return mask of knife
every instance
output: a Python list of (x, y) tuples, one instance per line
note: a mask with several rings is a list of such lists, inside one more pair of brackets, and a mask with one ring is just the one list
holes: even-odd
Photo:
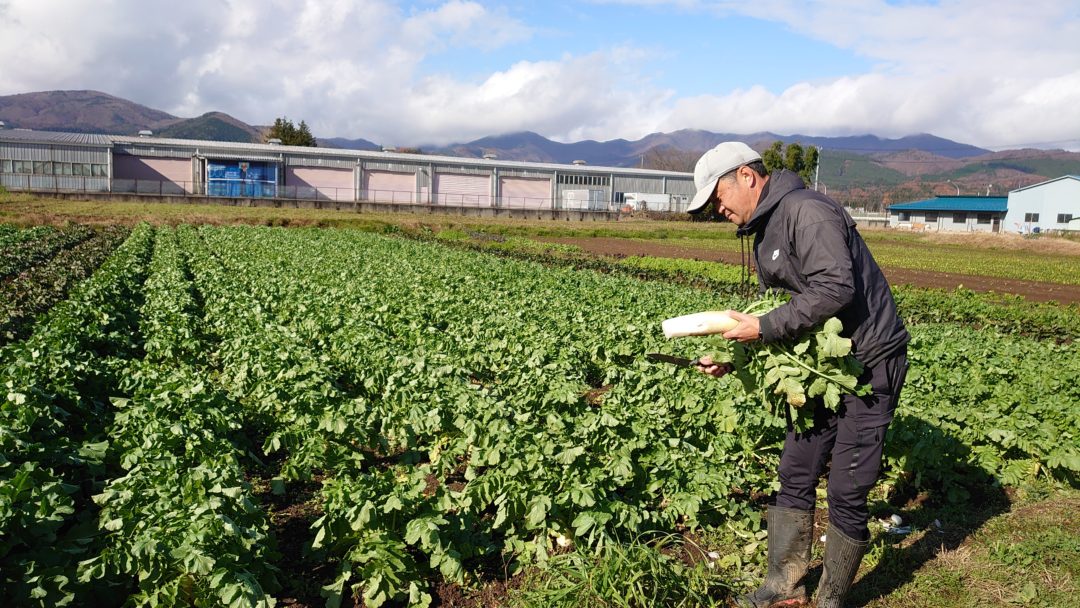
[(699, 365), (699, 359), (690, 359), (659, 353), (649, 353), (645, 355), (647, 359), (654, 362), (661, 362), (673, 364), (680, 366), (686, 366), (695, 367)]

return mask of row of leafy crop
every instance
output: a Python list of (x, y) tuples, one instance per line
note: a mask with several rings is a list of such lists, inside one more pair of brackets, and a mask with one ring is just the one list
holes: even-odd
[[(1074, 479), (1080, 468), (1075, 442), (1080, 433), (1078, 418), (1067, 405), (1075, 402), (1076, 388), (1067, 379), (1075, 376), (1078, 361), (1073, 347), (1061, 344), (1080, 339), (1080, 307), (1026, 301), (1021, 298), (959, 290), (949, 291), (901, 286), (894, 288), (902, 316), (918, 337), (927, 332), (948, 337), (925, 347), (945, 352), (946, 357), (924, 357), (919, 339), (913, 346), (913, 381), (906, 390), (908, 395), (919, 387), (926, 398), (914, 397), (891, 431), (904, 437), (890, 455), (892, 482), (918, 474), (920, 481), (952, 489), (957, 495), (964, 492), (961, 480), (971, 472), (961, 467), (936, 466), (943, 460), (962, 464), (973, 462), (1005, 483), (1016, 483), (1050, 469)], [(630, 263), (669, 273), (668, 278), (682, 281), (691, 276), (714, 281), (724, 290), (737, 281), (737, 268), (725, 264), (678, 259), (655, 262), (649, 259), (627, 258), (617, 262), (621, 266)], [(1036, 339), (1050, 344), (1031, 344), (1025, 340), (993, 342), (997, 332)], [(937, 405), (970, 403), (973, 412), (951, 406), (924, 408), (925, 401)], [(913, 411), (942, 424), (929, 428), (922, 419), (905, 413)], [(982, 411), (981, 400), (992, 392), (992, 411)], [(715, 266), (727, 269), (731, 275), (716, 274)], [(919, 448), (905, 453), (912, 444)], [(996, 422), (1007, 419), (1010, 425)]]
[(921, 323), (946, 323), (966, 327), (987, 328), (1007, 334), (1025, 336), (1040, 340), (1059, 342), (1080, 340), (1080, 323), (1075, 322), (1080, 316), (1080, 304), (1059, 304), (1028, 301), (1021, 297), (998, 294), (984, 294), (962, 289), (950, 290), (920, 288), (905, 285), (892, 288), (902, 316), (908, 324)]
[(36, 238), (22, 239), (7, 246), (0, 247), (0, 279), (4, 279), (43, 262), (51, 258), (59, 251), (72, 247), (94, 235), (92, 228), (79, 225), (71, 225), (61, 230), (52, 230), (46, 231)]
[(146, 357), (130, 362), (119, 389), (128, 398), (112, 400), (116, 411), (109, 429), (109, 450), (116, 458), (121, 474), (110, 480), (94, 499), (101, 511), (98, 517), (105, 547), (96, 555), (79, 563), (80, 580), (125, 593), (137, 579), (139, 590), (127, 602), (139, 605), (271, 606), (276, 583), (266, 512), (253, 500), (241, 461), (248, 447), (242, 429), (245, 418), (242, 406), (208, 381), (200, 336), (201, 317), (184, 258), (171, 228), (160, 228), (158, 232), (139, 319)]
[[(72, 230), (76, 235), (66, 237), (64, 247), (52, 252), (52, 256), (41, 263), (20, 269), (20, 273), (0, 283), (0, 345), (26, 336), (31, 329), (35, 316), (46, 311), (59, 301), (63, 299), (71, 288), (92, 274), (128, 235), (129, 230), (119, 226), (110, 226), (92, 232), (87, 229)], [(66, 233), (55, 232), (60, 236)]]
[(971, 466), (998, 483), (1014, 485), (1039, 477), (1052, 477), (1075, 485), (1080, 482), (1080, 386), (1076, 379), (1080, 373), (1080, 350), (1076, 342), (1061, 344), (1000, 335), (996, 331), (963, 329), (950, 325), (925, 324), (910, 328), (913, 338), (909, 348), (909, 371), (897, 418), (889, 430), (887, 449), (888, 475), (894, 483), (912, 483), (941, 489), (955, 498), (964, 498), (966, 487), (978, 482), (971, 478)]
[[(760, 524), (749, 495), (771, 491), (781, 432), (773, 418), (732, 382), (644, 361), (652, 350), (694, 356), (713, 348), (709, 339), (663, 342), (658, 322), (667, 316), (743, 303), (679, 286), (556, 268), (349, 231), (212, 228), (149, 231), (144, 226), (68, 301), (56, 307), (30, 339), (4, 350), (6, 392), (0, 491), (0, 580), (10, 596), (54, 603), (78, 596), (78, 603), (118, 603), (142, 582), (131, 602), (253, 605), (275, 588), (265, 515), (253, 505), (241, 468), (251, 426), (266, 430), (265, 452), (285, 452), (278, 491), (291, 480), (323, 478), (323, 515), (312, 532), (312, 555), (335, 564), (337, 574), (325, 590), (332, 603), (353, 589), (371, 606), (393, 599), (424, 605), (434, 576), (463, 584), (506, 559), (511, 571), (567, 544), (598, 546), (648, 531), (724, 525), (751, 536)], [(938, 324), (914, 325), (909, 384), (888, 444), (891, 482), (962, 488), (972, 466), (1006, 483), (1043, 475), (1075, 479), (1077, 423), (1076, 346)], [(734, 550), (722, 559), (737, 565), (742, 551)]]
[[(702, 385), (725, 398), (703, 399), (668, 381), (673, 370), (644, 363), (637, 348), (661, 346), (655, 333), (646, 329), (661, 309), (643, 310), (641, 305), (674, 307), (679, 298), (635, 281), (514, 263), (491, 264), (486, 257), (454, 252), (455, 261), (429, 246), (346, 233), (222, 230), (203, 230), (206, 241), (228, 268), (221, 297), (230, 300), (240, 334), (222, 344), (246, 337), (244, 327), (270, 328), (256, 343), (239, 350), (233, 363), (223, 350), (222, 378), (233, 380), (254, 406), (280, 408), (281, 429), (267, 443), (291, 450), (286, 476), (318, 470), (332, 473), (324, 488), (325, 516), (319, 522), (315, 546), (342, 560), (332, 594), (354, 584), (373, 605), (394, 596), (422, 603), (432, 572), (460, 582), (485, 560), (506, 558), (516, 564), (544, 558), (558, 537), (596, 546), (644, 530), (729, 520), (742, 529), (754, 528), (758, 518), (747, 501), (731, 497), (732, 486), (756, 493), (771, 487), (767, 466), (777, 433), (759, 408), (749, 409), (743, 424), (773, 432), (761, 447), (735, 436), (735, 398), (726, 384)], [(217, 297), (207, 293), (207, 319)], [(602, 398), (590, 398), (590, 391), (606, 386)]]
[(41, 226), (21, 227), (11, 224), (6, 224), (0, 223), (0, 249), (6, 249), (17, 244), (38, 239), (56, 231), (56, 228), (49, 226)]
[(109, 532), (105, 551), (79, 565), (85, 579), (125, 587), (137, 578), (140, 591), (129, 602), (153, 605), (269, 606), (276, 582), (270, 556), (267, 515), (253, 500), (241, 460), (248, 446), (241, 427), (245, 417), (241, 406), (208, 381), (200, 337), (201, 316), (173, 230), (160, 228), (139, 319), (146, 355), (144, 362), (132, 361), (119, 387), (126, 400), (116, 400), (117, 412), (110, 430), (111, 449), (115, 450), (124, 474), (112, 479), (97, 498), (102, 525)]
[(17, 605), (194, 605), (269, 606), (276, 581), (272, 565), (266, 513), (252, 500), (240, 459), (249, 447), (239, 430), (243, 416), (239, 405), (209, 383), (200, 355), (198, 311), (184, 261), (171, 230), (140, 227), (99, 272), (45, 318), (30, 339), (3, 350), (6, 396), (0, 483), (0, 590)]
[[(1031, 302), (1020, 297), (977, 293), (970, 290), (954, 290), (930, 289), (901, 285), (893, 288), (901, 313), (907, 323), (952, 323), (967, 327), (990, 328), (1007, 333), (1054, 341), (1080, 340), (1080, 325), (1074, 321), (1080, 314), (1080, 305)], [(485, 242), (464, 242), (459, 239), (440, 239), (455, 246), (496, 253), (512, 258), (537, 261), (542, 263), (608, 272), (628, 273), (639, 278), (671, 281), (704, 288), (719, 294), (735, 294), (742, 291), (743, 276), (741, 268), (729, 264), (696, 260), (641, 257), (629, 257), (613, 261), (582, 254), (522, 248), (495, 247)], [(756, 287), (756, 276), (751, 276), (748, 281)]]
[[(348, 232), (204, 229), (201, 236), (222, 261), (215, 283), (227, 305), (219, 322), (225, 343), (235, 345), (222, 374), (248, 403), (281, 421), (266, 447), (290, 451), (283, 475), (299, 478), (318, 470), (331, 473), (324, 491), (326, 515), (318, 524), (317, 547), (343, 560), (334, 592), (354, 583), (373, 604), (399, 593), (422, 603), (424, 577), (435, 569), (454, 581), (496, 553), (521, 561), (544, 557), (554, 538), (597, 545), (642, 529), (725, 523), (752, 532), (756, 517), (743, 496), (768, 490), (779, 437), (771, 419), (727, 381), (718, 382), (641, 362), (644, 351), (664, 349), (655, 326), (666, 315), (737, 304), (687, 289), (489, 258), (419, 243), (396, 242)], [(1075, 402), (1077, 389), (1057, 380), (1050, 394), (1041, 360), (1063, 360), (1066, 374), (1077, 365), (1075, 347), (1002, 336), (995, 332), (952, 328), (970, 344), (962, 350), (948, 326), (913, 326), (912, 361), (919, 361), (890, 441), (891, 474), (897, 483), (963, 483), (964, 467), (976, 466), (1007, 482), (1042, 474), (1066, 477), (1076, 474), (1076, 417), (1062, 404)], [(1012, 368), (1010, 389), (981, 393), (974, 389), (1006, 363)], [(948, 424), (955, 412), (978, 409), (990, 412), (965, 426)], [(971, 353), (997, 353), (1000, 364), (982, 371)], [(690, 356), (709, 348), (708, 342), (689, 340), (679, 347)], [(1032, 425), (1041, 429), (1037, 440), (1018, 443), (1009, 437), (1029, 432)], [(956, 372), (971, 378), (966, 393), (957, 379), (925, 381)]]
[(518, 242), (528, 241), (522, 238), (495, 246), (488, 239), (468, 240), (454, 237), (444, 238), (441, 232), (432, 237), (423, 233), (416, 234), (404, 232), (400, 234), (423, 241), (434, 240), (449, 247), (492, 254), (511, 259), (579, 270), (588, 270), (606, 274), (616, 273), (644, 280), (655, 280), (670, 281), (707, 289), (719, 295), (731, 296), (748, 294), (753, 286), (756, 290), (756, 277), (750, 276), (750, 286), (743, 285), (740, 268), (725, 264), (685, 260), (634, 256), (613, 260), (576, 250), (564, 250), (544, 247), (545, 243), (539, 243), (534, 247), (514, 246)]
[(148, 226), (141, 226), (126, 240), (92, 277), (78, 286), (67, 300), (59, 303), (37, 324), (31, 338), (0, 349), (4, 387), (0, 419), (0, 539), (0, 584), (7, 599), (17, 605), (66, 605), (74, 599), (76, 562), (87, 556), (98, 534), (91, 498), (107, 476), (105, 428), (111, 417), (109, 399), (122, 374), (124, 361), (142, 356), (131, 336), (137, 331), (139, 296), (154, 233)]
[[(915, 358), (930, 347), (943, 350), (946, 356), (931, 363), (919, 360), (919, 369), (913, 375), (916, 383), (925, 379), (931, 373), (952, 375), (949, 380), (936, 382), (923, 388), (921, 396), (914, 388), (909, 387), (916, 403), (942, 404), (946, 394), (952, 403), (939, 411), (947, 419), (956, 414), (956, 405), (970, 403), (972, 408), (986, 408), (981, 400), (991, 397), (994, 410), (981, 416), (985, 423), (972, 427), (962, 442), (974, 450), (981, 465), (1007, 482), (1015, 482), (1023, 477), (1017, 470), (1026, 467), (1033, 473), (1048, 466), (1062, 476), (1076, 470), (1074, 441), (1077, 419), (1068, 406), (1076, 395), (1076, 388), (1066, 380), (1073, 376), (1077, 363), (1075, 347), (1067, 344), (1041, 343), (1023, 339), (1004, 339), (995, 330), (977, 331), (947, 325), (917, 324), (912, 329), (918, 338), (912, 348)], [(1008, 428), (1011, 424), (1029, 439), (1013, 441), (1008, 433), (994, 433), (994, 428)], [(1047, 368), (1045, 361), (1054, 361), (1054, 366)], [(954, 396), (949, 392), (969, 389)]]

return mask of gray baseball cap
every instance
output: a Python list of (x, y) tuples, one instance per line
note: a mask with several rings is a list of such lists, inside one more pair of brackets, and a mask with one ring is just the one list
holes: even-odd
[(721, 143), (701, 156), (695, 167), (694, 176), (697, 192), (686, 211), (690, 213), (695, 213), (701, 210), (708, 202), (715, 191), (719, 178), (731, 171), (735, 170), (744, 165), (761, 160), (761, 156), (745, 143), (736, 141)]

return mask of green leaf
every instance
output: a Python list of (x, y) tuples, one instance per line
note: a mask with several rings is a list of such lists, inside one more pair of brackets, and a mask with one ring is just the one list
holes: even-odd
[(555, 459), (558, 463), (566, 465), (572, 464), (575, 460), (585, 452), (585, 448), (582, 446), (576, 446), (565, 450), (564, 450), (555, 456)]
[(546, 496), (535, 496), (529, 503), (526, 521), (527, 527), (531, 529), (538, 527), (545, 521), (548, 512), (552, 506), (552, 502), (550, 498)]

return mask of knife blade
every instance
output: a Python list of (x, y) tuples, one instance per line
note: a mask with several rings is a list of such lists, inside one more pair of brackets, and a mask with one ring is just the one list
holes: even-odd
[(647, 359), (654, 362), (661, 362), (673, 364), (680, 366), (685, 366), (694, 367), (699, 365), (698, 359), (689, 359), (665, 354), (659, 353), (649, 353), (645, 355)]

